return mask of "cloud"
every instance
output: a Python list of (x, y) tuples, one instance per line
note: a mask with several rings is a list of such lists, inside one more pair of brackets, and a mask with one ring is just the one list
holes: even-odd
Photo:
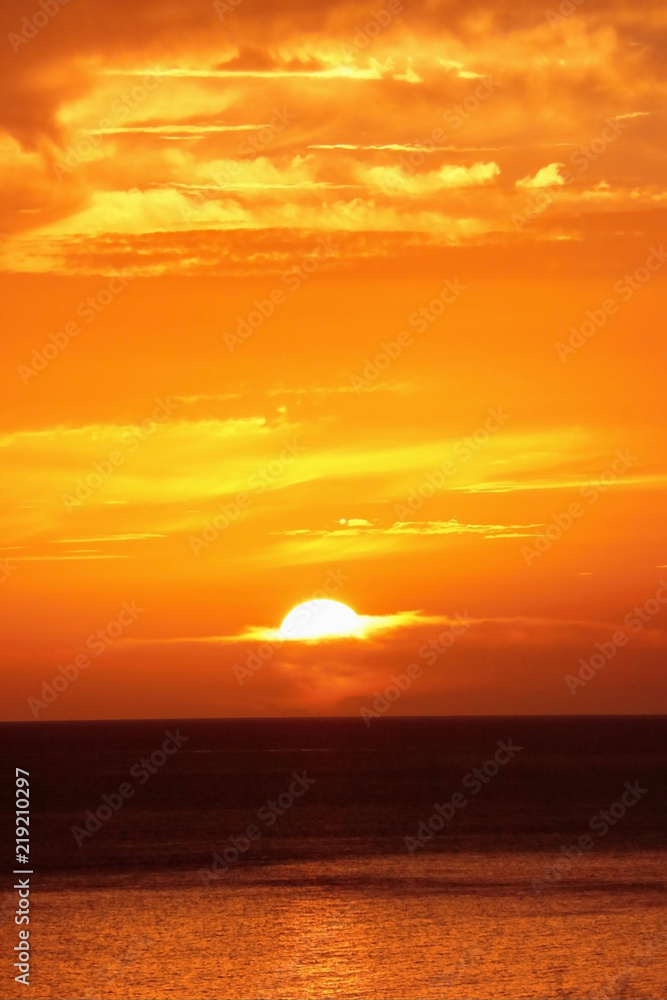
[[(455, 624), (461, 621), (461, 616), (453, 617), (446, 615), (430, 615), (417, 610), (380, 615), (357, 615), (358, 626), (354, 633), (337, 636), (329, 635), (315, 639), (287, 639), (278, 628), (267, 626), (248, 626), (236, 634), (154, 638), (146, 637), (142, 638), (130, 637), (123, 640), (125, 645), (175, 645), (202, 644), (225, 645), (244, 644), (249, 642), (276, 643), (279, 647), (290, 648), (294, 643), (343, 647), (352, 642), (388, 642), (394, 633), (414, 629), (422, 629), (433, 625), (444, 626)], [(320, 602), (317, 598), (308, 603), (316, 607)]]
[[(67, 525), (70, 517), (66, 510), (76, 507), (95, 507), (111, 501), (139, 504), (150, 502), (163, 506), (234, 494), (249, 487), (249, 479), (254, 472), (266, 491), (283, 488), (298, 475), (298, 461), (280, 465), (281, 475), (270, 476), (265, 469), (269, 462), (279, 462), (294, 426), (282, 418), (270, 421), (265, 417), (189, 421), (172, 417), (171, 423), (156, 423), (148, 433), (141, 423), (103, 424), (71, 428), (59, 427), (1, 435), (0, 448), (4, 452), (6, 505), (32, 494), (42, 497)], [(163, 535), (161, 531), (95, 532), (95, 540), (135, 540)], [(63, 531), (63, 539), (71, 537), (71, 526)]]
[[(362, 47), (354, 42), (369, 13), (360, 3), (326, 2), (312, 12), (300, 3), (286, 12), (269, 0), (252, 9), (246, 4), (221, 24), (210, 2), (180, 0), (164, 9), (154, 0), (131, 12), (122, 0), (115, 18), (94, 10), (89, 0), (79, 0), (76, 32), (70, 8), (61, 10), (45, 30), (48, 45), (30, 41), (10, 67), (3, 121), (7, 140), (0, 153), (0, 230), (9, 233), (0, 261), (4, 270), (93, 273), (121, 251), (135, 274), (203, 274), (235, 265), (208, 245), (193, 255), (198, 230), (225, 235), (249, 231), (245, 268), (257, 271), (266, 266), (261, 246), (267, 231), (356, 233), (363, 235), (361, 260), (384, 255), (388, 234), (405, 233), (404, 252), (415, 255), (423, 244), (463, 246), (579, 238), (581, 207), (606, 215), (629, 203), (656, 210), (665, 203), (656, 135), (666, 90), (660, 72), (664, 28), (660, 14), (646, 1), (632, 9), (615, 2), (603, 16), (591, 0), (555, 32), (540, 11), (479, 0), (472, 8), (462, 5), (406, 6), (388, 29)], [(553, 235), (539, 218), (517, 235), (510, 221), (520, 196), (543, 187), (562, 187), (557, 149), (586, 150), (610, 115), (628, 127), (609, 149), (589, 157), (584, 186), (574, 184), (545, 215), (558, 214), (561, 232)], [(235, 163), (243, 172), (216, 190), (207, 190), (216, 162)], [(282, 108), (291, 116), (288, 126), (265, 143), (261, 135)], [(428, 158), (429, 169), (413, 172), (400, 164), (405, 155)], [(456, 163), (470, 151), (493, 151), (494, 162)], [(18, 28), (12, 5), (1, 13), (7, 33)], [(313, 156), (303, 177), (294, 177), (296, 158)], [(535, 151), (553, 149), (554, 161), (539, 168)], [(75, 166), (58, 180), (52, 165), (67, 159)], [(479, 98), (480, 79), (493, 80), (493, 91)]]
[(473, 524), (460, 523), (457, 519), (453, 518), (447, 521), (397, 521), (383, 527), (378, 527), (363, 519), (353, 519), (339, 522), (343, 527), (324, 529), (288, 529), (281, 533), (287, 535), (301, 535), (309, 537), (336, 538), (349, 537), (354, 534), (367, 535), (449, 535), (480, 534), (487, 538), (532, 537), (537, 533), (531, 529), (542, 527), (541, 524)]
[(142, 540), (153, 538), (164, 538), (165, 534), (160, 533), (137, 532), (133, 533), (106, 535), (95, 537), (57, 539), (57, 544), (72, 544), (102, 542)]
[[(451, 621), (447, 616), (437, 615), (427, 615), (422, 611), (403, 611), (385, 615), (357, 615), (357, 623), (354, 634), (338, 637), (329, 636), (319, 639), (286, 639), (279, 629), (262, 626), (250, 626), (238, 635), (225, 637), (212, 641), (237, 642), (253, 641), (285, 643), (290, 645), (295, 642), (323, 643), (346, 643), (352, 639), (362, 642), (372, 641), (377, 637), (387, 637), (398, 630), (402, 630), (437, 624), (446, 624)], [(310, 602), (317, 606), (317, 600)]]
[[(455, 490), (468, 493), (507, 493), (525, 491), (558, 490), (562, 489), (569, 490), (595, 486), (597, 481), (593, 478), (582, 478), (557, 478), (549, 480), (501, 481), (475, 483), (451, 487)], [(603, 488), (625, 486), (652, 486), (659, 487), (667, 482), (667, 473), (636, 475), (623, 475), (605, 483)]]
[(362, 168), (359, 173), (370, 186), (385, 194), (399, 196), (403, 195), (420, 196), (431, 195), (446, 189), (454, 189), (491, 184), (500, 173), (500, 169), (494, 161), (489, 163), (477, 162), (470, 167), (450, 165), (445, 165), (438, 169), (423, 174), (408, 174), (403, 167), (387, 167), (379, 166)]
[(229, 125), (213, 124), (184, 124), (165, 123), (154, 125), (131, 125), (101, 128), (89, 130), (91, 135), (153, 134), (163, 136), (176, 137), (180, 136), (187, 137), (200, 136), (212, 133), (224, 133), (242, 131), (255, 131), (267, 126), (262, 123)]
[(120, 554), (99, 554), (77, 553), (70, 553), (61, 555), (35, 555), (17, 556), (13, 557), (13, 561), (20, 562), (49, 562), (72, 561), (105, 560), (120, 559), (125, 559), (132, 558), (128, 555)]
[(619, 623), (542, 617), (473, 615), (465, 611), (424, 617), (413, 612), (413, 620), (389, 629), (379, 629), (365, 640), (343, 637), (314, 642), (282, 640), (275, 629), (249, 628), (235, 635), (164, 638), (124, 636), (117, 643), (120, 663), (138, 653), (144, 661), (153, 645), (162, 672), (172, 656), (180, 663), (186, 646), (190, 662), (211, 662), (215, 685), (211, 697), (222, 687), (226, 702), (250, 698), (256, 712), (260, 704), (274, 714), (278, 704), (286, 713), (355, 714), (412, 664), (414, 681), (395, 708), (396, 714), (431, 714), (435, 711), (460, 713), (471, 700), (492, 715), (503, 692), (503, 710), (517, 702), (517, 684), (529, 695), (524, 709), (541, 704), (534, 681), (536, 673), (546, 680), (552, 703), (556, 691), (561, 692), (561, 711), (571, 711), (572, 697), (564, 682), (565, 673), (578, 670), (579, 658), (592, 656), (597, 641), (605, 641), (620, 628), (628, 633), (635, 652), (631, 666), (620, 658), (613, 669), (630, 688), (636, 684), (636, 660), (660, 654), (667, 646), (667, 630), (648, 627), (635, 635)]
[(564, 180), (560, 175), (559, 170), (565, 165), (562, 163), (552, 163), (538, 170), (534, 176), (528, 176), (516, 181), (516, 187), (527, 189), (541, 188), (553, 186), (561, 186), (565, 184)]

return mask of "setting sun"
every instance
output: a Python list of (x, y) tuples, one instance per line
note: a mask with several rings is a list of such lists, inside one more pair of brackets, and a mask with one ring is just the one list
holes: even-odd
[(308, 601), (297, 606), (288, 614), (281, 625), (280, 631), (282, 638), (295, 640), (306, 639), (316, 639), (337, 636), (348, 636), (360, 634), (363, 623), (353, 610), (338, 601), (323, 599)]

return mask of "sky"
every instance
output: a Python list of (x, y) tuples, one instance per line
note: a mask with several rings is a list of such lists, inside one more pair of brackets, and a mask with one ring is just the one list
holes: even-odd
[[(666, 283), (665, 9), (644, 0), (545, 4), (503, 0), (277, 3), (272, 0), (102, 2), (10, 0), (0, 11), (3, 102), (0, 114), (0, 288), (4, 315), (0, 377), (2, 717), (9, 720), (237, 716), (362, 715), (370, 727), (379, 715), (666, 712), (667, 554), (663, 513), (666, 476), (662, 319)], [(363, 617), (360, 633), (315, 641), (285, 640), (277, 629), (291, 608), (322, 597), (339, 601)]]

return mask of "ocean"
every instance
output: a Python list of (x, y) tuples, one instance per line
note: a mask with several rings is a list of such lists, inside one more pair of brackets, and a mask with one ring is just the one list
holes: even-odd
[[(3, 760), (4, 884), (0, 905), (3, 967), (0, 996), (43, 998), (193, 998), (513, 998), (667, 998), (667, 720), (661, 717), (384, 718), (367, 727), (361, 719), (174, 720), (9, 724), (0, 725), (0, 751)], [(14, 981), (12, 954), (18, 938), (13, 840), (15, 767), (30, 772), (30, 987)]]

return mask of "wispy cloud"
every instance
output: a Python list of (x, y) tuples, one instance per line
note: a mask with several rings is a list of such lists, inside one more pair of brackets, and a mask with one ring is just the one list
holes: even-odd
[(72, 544), (139, 540), (154, 538), (164, 538), (166, 535), (159, 533), (133, 533), (105, 535), (93, 537), (58, 539), (53, 542), (57, 544)]
[(255, 641), (278, 643), (286, 645), (293, 643), (345, 643), (351, 641), (366, 642), (401, 630), (421, 628), (425, 626), (454, 624), (462, 620), (448, 615), (430, 615), (418, 610), (397, 612), (385, 615), (357, 615), (358, 627), (354, 633), (337, 636), (325, 636), (314, 639), (289, 639), (277, 628), (269, 626), (249, 626), (234, 634), (227, 635), (148, 638), (129, 637), (123, 640), (123, 644), (134, 645), (162, 644), (166, 645), (199, 644), (225, 645)]
[(357, 534), (366, 535), (447, 535), (480, 534), (487, 538), (532, 537), (537, 533), (531, 529), (541, 528), (542, 524), (474, 524), (462, 523), (454, 518), (448, 520), (398, 521), (385, 526), (376, 526), (364, 519), (341, 520), (338, 527), (315, 529), (301, 528), (284, 530), (281, 534), (314, 537), (325, 537), (340, 538)]

